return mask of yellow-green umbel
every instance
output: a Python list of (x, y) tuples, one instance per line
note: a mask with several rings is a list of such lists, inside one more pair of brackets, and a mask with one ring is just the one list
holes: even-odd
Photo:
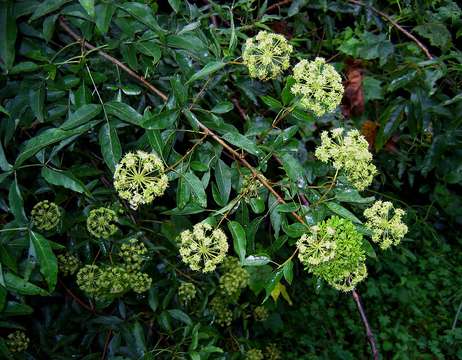
[(141, 205), (146, 204), (150, 204), (155, 198), (163, 195), (168, 185), (168, 179), (164, 172), (165, 169), (162, 160), (155, 154), (138, 150), (133, 153), (128, 153), (124, 156), (116, 167), (114, 175), (114, 186), (120, 197), (129, 202), (131, 208), (135, 210)]
[(210, 224), (204, 223), (199, 223), (194, 226), (192, 231), (188, 230), (183, 231), (180, 235), (180, 239), (181, 243), (179, 251), (183, 261), (193, 270), (197, 271), (208, 272), (215, 270), (216, 266), (223, 261), (228, 250), (228, 244), (226, 234), (220, 229), (214, 229)]
[(325, 131), (321, 133), (321, 145), (315, 150), (315, 156), (323, 162), (330, 162), (336, 170), (340, 171), (348, 179), (349, 183), (357, 189), (361, 191), (371, 184), (377, 171), (376, 167), (372, 162), (372, 155), (368, 148), (368, 141), (362, 136), (358, 130), (354, 129), (347, 132), (345, 137), (343, 128), (337, 128), (329, 132)]
[(261, 80), (265, 80), (277, 78), (279, 76), (290, 66), (290, 54), (292, 53), (293, 49), (284, 36), (264, 31), (260, 31), (255, 37), (247, 39), (242, 56), (244, 64), (246, 65), (249, 71), (249, 75), (253, 78), (257, 78)]
[(197, 291), (196, 287), (193, 283), (187, 282), (182, 282), (178, 288), (178, 297), (181, 303), (186, 304), (191, 302), (196, 297)]
[(117, 221), (117, 216), (114, 210), (102, 207), (95, 209), (91, 210), (87, 218), (87, 229), (94, 237), (99, 238), (107, 239), (116, 233), (119, 228), (113, 223)]
[(18, 353), (26, 350), (28, 347), (30, 341), (23, 331), (16, 331), (12, 333), (11, 333), (7, 336), (6, 343), (7, 346), (10, 352), (14, 353)]
[(141, 242), (136, 239), (131, 239), (127, 242), (122, 244), (118, 253), (119, 257), (121, 258), (124, 263), (124, 267), (129, 271), (137, 271), (141, 269), (143, 263), (147, 257), (148, 251), (145, 245)]
[(81, 264), (79, 259), (76, 256), (69, 253), (65, 253), (67, 254), (61, 254), (57, 256), (58, 264), (59, 271), (65, 276), (72, 275), (78, 270)]
[(299, 103), (300, 107), (311, 111), (317, 116), (321, 116), (326, 113), (333, 112), (341, 102), (344, 90), (341, 77), (332, 65), (326, 63), (324, 58), (317, 57), (314, 61), (302, 60), (296, 64), (293, 70), (293, 75), (295, 82), (291, 88), (291, 92), (299, 98)]
[(267, 308), (264, 306), (258, 306), (254, 308), (253, 315), (256, 321), (264, 321), (268, 319), (269, 314)]
[(364, 211), (364, 215), (367, 220), (365, 226), (372, 231), (372, 240), (376, 243), (384, 250), (388, 248), (392, 245), (398, 245), (403, 237), (405, 236), (409, 228), (403, 223), (402, 218), (405, 214), (405, 211), (398, 208), (396, 210), (391, 202), (376, 201), (372, 206)]
[(246, 353), (246, 355), (245, 359), (248, 360), (262, 360), (264, 359), (263, 352), (259, 349), (249, 349)]
[(45, 200), (36, 204), (33, 208), (31, 212), (32, 221), (35, 227), (41, 230), (46, 230), (46, 231), (54, 229), (59, 223), (61, 218), (61, 212), (58, 206), (54, 203), (47, 200)]
[(224, 327), (230, 325), (233, 319), (233, 312), (229, 309), (227, 301), (221, 295), (217, 295), (210, 301), (210, 307), (211, 311), (214, 316), (214, 319), (217, 324)]
[(240, 294), (241, 290), (247, 286), (250, 278), (250, 276), (247, 270), (241, 266), (238, 259), (234, 257), (226, 257), (223, 263), (222, 269), (224, 272), (219, 281), (220, 285), (220, 292), (227, 298), (231, 301), (236, 301)]

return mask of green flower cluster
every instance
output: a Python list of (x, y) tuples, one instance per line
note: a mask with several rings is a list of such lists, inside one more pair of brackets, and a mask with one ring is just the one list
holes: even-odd
[(67, 254), (61, 254), (57, 256), (59, 271), (63, 273), (64, 276), (73, 275), (79, 268), (81, 264), (80, 260), (74, 255), (69, 253), (65, 253)]
[[(323, 279), (332, 286), (338, 290), (345, 291), (352, 291), (358, 283), (367, 277), (367, 269), (365, 263), (366, 258), (362, 243), (362, 236), (356, 229), (353, 223), (348, 220), (334, 216), (326, 221), (324, 221), (318, 226), (312, 227), (311, 232), (301, 237), (297, 243), (299, 250), (299, 259), (311, 273)], [(335, 243), (335, 247), (330, 245), (322, 247), (318, 244), (321, 243)], [(316, 241), (311, 241), (308, 239), (316, 239)]]
[(288, 42), (284, 36), (264, 31), (260, 31), (255, 37), (247, 39), (242, 56), (244, 64), (247, 66), (250, 76), (261, 80), (265, 80), (277, 78), (285, 70), (289, 68), (290, 64), (290, 56), (293, 50), (292, 46)]
[(114, 186), (120, 197), (129, 202), (131, 208), (135, 210), (142, 204), (148, 204), (152, 202), (154, 198), (163, 195), (168, 185), (168, 179), (164, 172), (164, 166), (161, 160), (157, 155), (138, 150), (136, 153), (127, 153), (121, 160), (117, 166), (114, 175)]
[(260, 182), (255, 179), (252, 175), (248, 175), (250, 176), (245, 176), (243, 179), (242, 185), (239, 192), (242, 197), (247, 201), (252, 198), (258, 197), (259, 193), (259, 190), (262, 186)]
[(354, 129), (347, 132), (345, 137), (343, 128), (338, 128), (331, 131), (331, 137), (327, 131), (322, 132), (321, 137), (321, 145), (315, 150), (315, 156), (323, 162), (327, 162), (331, 161), (335, 169), (344, 173), (350, 183), (357, 189), (361, 191), (371, 184), (374, 176), (378, 172), (375, 166), (372, 162), (372, 155), (368, 149), (368, 141), (362, 136), (358, 130)]
[(181, 303), (186, 304), (191, 302), (196, 297), (197, 291), (197, 290), (194, 284), (189, 282), (182, 282), (178, 288), (178, 296)]
[(16, 331), (12, 333), (11, 333), (7, 336), (6, 343), (7, 346), (10, 352), (14, 353), (18, 353), (26, 350), (28, 347), (30, 341), (23, 331)]
[(392, 245), (398, 245), (403, 237), (405, 236), (409, 228), (403, 223), (402, 218), (405, 214), (405, 211), (398, 208), (396, 210), (391, 202), (376, 201), (372, 206), (364, 211), (364, 215), (367, 219), (365, 226), (372, 231), (372, 240), (380, 245), (381, 249), (385, 250)]
[(229, 326), (233, 319), (233, 314), (228, 305), (227, 301), (224, 297), (220, 295), (216, 295), (210, 303), (210, 308), (212, 313), (214, 314), (215, 320), (220, 326)]
[(116, 233), (119, 228), (113, 223), (117, 221), (117, 217), (116, 212), (107, 208), (101, 207), (96, 209), (91, 210), (87, 218), (87, 229), (91, 234), (97, 238), (107, 239), (111, 236)]
[(270, 343), (265, 349), (265, 358), (269, 360), (278, 360), (282, 359), (282, 355), (280, 350), (275, 343)]
[(246, 353), (246, 355), (245, 359), (248, 360), (262, 360), (264, 359), (263, 352), (259, 349), (249, 349)]
[(266, 321), (268, 318), (269, 314), (267, 308), (264, 306), (256, 306), (253, 312), (254, 319), (257, 321)]
[(229, 299), (231, 302), (237, 300), (240, 294), (241, 290), (247, 286), (250, 278), (249, 274), (246, 269), (241, 266), (238, 259), (234, 257), (227, 257), (224, 261), (222, 267), (224, 272), (219, 281), (220, 285), (220, 291), (224, 297)]
[(51, 230), (57, 226), (61, 218), (61, 212), (58, 206), (54, 203), (47, 200), (43, 200), (45, 201), (38, 202), (33, 208), (31, 212), (32, 222), (38, 229), (43, 230)]
[(332, 65), (326, 63), (325, 58), (317, 57), (314, 61), (302, 60), (296, 64), (293, 70), (293, 76), (296, 82), (291, 86), (291, 91), (294, 95), (300, 97), (300, 106), (305, 109), (311, 110), (316, 116), (321, 116), (328, 112), (334, 111), (340, 103), (342, 99), (344, 90), (341, 77)]
[(180, 240), (180, 247), (179, 252), (183, 260), (192, 270), (206, 272), (210, 272), (215, 270), (216, 266), (223, 261), (228, 250), (228, 244), (226, 234), (220, 229), (213, 229), (211, 225), (206, 223), (199, 223), (194, 226), (192, 231), (188, 230), (183, 231), (179, 236)]
[(143, 257), (147, 251), (143, 244), (138, 243), (137, 239), (131, 239), (125, 248), (122, 244), (119, 254), (123, 261), (123, 264), (97, 266), (99, 265), (87, 265), (80, 269), (77, 275), (77, 283), (81, 290), (98, 299), (107, 300), (121, 296), (128, 291), (132, 290), (137, 293), (143, 293), (151, 288), (152, 280), (147, 274), (140, 271), (142, 265)]

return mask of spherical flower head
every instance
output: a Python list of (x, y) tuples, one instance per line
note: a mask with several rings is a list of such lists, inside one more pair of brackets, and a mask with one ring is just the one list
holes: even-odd
[(148, 291), (151, 287), (152, 283), (152, 279), (148, 274), (140, 272), (136, 272), (131, 274), (130, 275), (130, 279), (131, 289), (135, 292), (140, 294), (141, 293)]
[(70, 254), (71, 253), (67, 253), (65, 254), (61, 254), (57, 256), (59, 270), (64, 276), (73, 275), (76, 273), (79, 268), (81, 264), (80, 260), (74, 255)]
[(281, 351), (276, 344), (272, 343), (270, 343), (265, 349), (265, 359), (272, 360), (280, 360), (282, 359), (282, 355)]
[(196, 287), (193, 283), (187, 282), (182, 282), (178, 288), (178, 296), (181, 303), (186, 304), (191, 302), (196, 297), (197, 291)]
[(199, 223), (194, 226), (192, 231), (188, 230), (183, 231), (180, 235), (180, 240), (181, 242), (179, 251), (183, 261), (193, 270), (197, 271), (208, 272), (215, 270), (216, 266), (223, 261), (228, 250), (228, 244), (226, 235), (221, 229), (213, 229), (212, 226), (206, 223)]
[(398, 245), (403, 237), (405, 236), (409, 228), (403, 223), (402, 218), (405, 214), (405, 211), (401, 209), (395, 209), (391, 202), (376, 201), (372, 206), (364, 211), (364, 215), (367, 220), (365, 226), (372, 231), (372, 240), (380, 246), (383, 250), (387, 249), (392, 245)]
[(298, 256), (300, 261), (308, 267), (318, 265), (323, 262), (329, 261), (335, 256), (336, 250), (336, 244), (335, 240), (336, 230), (333, 228), (328, 226), (327, 222), (323, 222), (320, 226), (312, 226), (309, 233), (303, 234), (301, 238), (298, 240), (297, 244), (299, 251)]
[(7, 336), (6, 343), (6, 344), (10, 352), (14, 353), (18, 353), (26, 350), (28, 347), (30, 341), (29, 339), (23, 331), (16, 331), (12, 333), (11, 333)]
[(148, 251), (145, 245), (141, 242), (134, 238), (121, 245), (120, 249), (118, 254), (124, 263), (125, 269), (130, 272), (135, 271), (139, 271), (147, 257)]
[(239, 192), (239, 193), (244, 199), (247, 203), (251, 198), (256, 198), (259, 194), (259, 190), (262, 186), (260, 182), (255, 179), (252, 175), (251, 175), (244, 177), (241, 188)]
[(253, 315), (255, 319), (255, 320), (261, 322), (267, 320), (269, 315), (267, 308), (264, 306), (258, 306), (254, 308)]
[(292, 46), (290, 45), (285, 37), (279, 34), (270, 33), (265, 31), (260, 31), (255, 37), (247, 39), (242, 56), (244, 64), (246, 65), (249, 71), (249, 75), (253, 78), (257, 78), (261, 80), (265, 80), (277, 78), (279, 76), (290, 66), (290, 56), (293, 50)]
[(130, 289), (131, 286), (133, 286), (133, 279), (124, 267), (116, 265), (114, 266), (107, 266), (102, 268), (99, 276), (96, 280), (97, 293), (97, 297), (102, 299), (107, 298), (116, 297), (121, 295)]
[(78, 271), (76, 278), (77, 284), (81, 290), (91, 296), (94, 296), (98, 294), (100, 289), (98, 282), (98, 280), (102, 273), (101, 269), (96, 265), (86, 265)]
[(158, 156), (152, 153), (148, 153), (139, 150), (134, 153), (127, 153), (121, 160), (117, 166), (114, 175), (114, 186), (120, 197), (129, 202), (131, 208), (135, 210), (141, 205), (151, 203), (155, 198), (163, 195), (168, 185), (168, 179), (164, 172), (164, 165)]
[(117, 216), (115, 211), (107, 208), (101, 207), (96, 209), (91, 210), (87, 218), (87, 229), (94, 237), (99, 238), (107, 239), (116, 233), (118, 229), (116, 225), (113, 223), (117, 221)]
[(328, 112), (333, 112), (341, 102), (344, 90), (341, 77), (332, 65), (326, 63), (324, 58), (318, 57), (313, 61), (302, 60), (296, 64), (293, 70), (293, 75), (295, 82), (291, 88), (291, 92), (300, 99), (300, 106), (305, 109), (310, 110), (317, 116), (321, 116)]
[(264, 359), (263, 352), (259, 349), (249, 349), (246, 353), (246, 355), (245, 359), (248, 360), (262, 360)]
[(246, 269), (239, 265), (239, 259), (232, 257), (228, 257), (221, 268), (226, 272), (220, 277), (219, 283), (220, 291), (224, 297), (228, 298), (231, 302), (235, 302), (238, 298), (242, 289), (248, 285), (250, 278), (250, 276)]
[(210, 307), (216, 321), (218, 325), (225, 327), (230, 325), (233, 319), (233, 313), (229, 308), (227, 302), (223, 297), (219, 296), (215, 296), (210, 303)]
[(376, 167), (372, 162), (372, 155), (369, 150), (367, 140), (362, 136), (358, 130), (354, 129), (347, 132), (346, 136), (343, 135), (344, 131), (341, 127), (331, 131), (330, 135), (327, 131), (321, 132), (321, 145), (315, 150), (315, 155), (320, 161), (332, 163), (333, 167), (344, 174), (352, 186), (361, 191), (371, 184), (377, 171)]
[(48, 231), (53, 229), (58, 225), (61, 218), (61, 212), (58, 206), (54, 203), (47, 200), (45, 200), (36, 204), (33, 208), (31, 212), (32, 221), (34, 225), (39, 229)]
[[(348, 220), (333, 216), (319, 225), (318, 237), (326, 236), (327, 241), (335, 241), (335, 253), (330, 259), (314, 264), (308, 261), (306, 256), (299, 257), (301, 261), (310, 272), (323, 279), (332, 286), (338, 290), (345, 291), (350, 291), (354, 289), (357, 283), (364, 279), (367, 275), (367, 270), (365, 266), (365, 252), (363, 248), (362, 236), (356, 229), (353, 223)], [(334, 229), (334, 233), (328, 229)]]

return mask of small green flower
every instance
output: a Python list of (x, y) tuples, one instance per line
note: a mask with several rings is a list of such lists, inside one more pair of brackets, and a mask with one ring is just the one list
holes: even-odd
[(151, 288), (152, 282), (152, 278), (150, 278), (148, 274), (140, 272), (136, 272), (131, 274), (130, 275), (130, 284), (132, 290), (137, 293), (142, 293), (147, 291)]
[(181, 303), (186, 304), (191, 302), (196, 297), (197, 291), (196, 287), (193, 283), (187, 282), (182, 282), (178, 288), (178, 296)]
[(124, 263), (124, 267), (130, 272), (135, 271), (139, 271), (141, 268), (143, 263), (146, 259), (148, 251), (145, 245), (141, 242), (136, 239), (131, 239), (126, 243), (122, 244), (118, 254)]
[(193, 270), (197, 271), (208, 272), (215, 270), (216, 266), (223, 261), (228, 250), (228, 244), (226, 235), (221, 229), (213, 229), (212, 226), (206, 223), (199, 223), (194, 226), (192, 231), (188, 230), (183, 231), (180, 235), (181, 244), (179, 251), (183, 261)]
[(113, 223), (117, 221), (117, 216), (114, 210), (102, 207), (101, 207), (96, 209), (91, 210), (88, 216), (87, 221), (87, 228), (90, 233), (97, 238), (107, 239), (111, 236), (116, 233), (119, 228)]
[(264, 31), (260, 31), (254, 38), (247, 39), (243, 53), (243, 62), (248, 68), (250, 76), (261, 80), (265, 80), (277, 78), (285, 70), (289, 68), (290, 64), (290, 54), (292, 53), (293, 49), (284, 36)]
[(336, 248), (335, 237), (335, 229), (331, 228), (327, 228), (328, 224), (324, 222), (319, 226), (312, 226), (310, 229), (310, 233), (304, 234), (299, 240), (297, 244), (299, 251), (299, 258), (302, 263), (311, 265), (312, 266), (318, 265), (323, 262), (331, 260), (335, 255)]
[(264, 359), (263, 352), (259, 349), (249, 349), (246, 353), (246, 360), (262, 360)]
[(221, 296), (217, 295), (211, 300), (210, 304), (211, 311), (213, 314), (218, 325), (225, 327), (230, 325), (233, 319), (233, 312), (229, 309), (227, 301)]
[(80, 269), (77, 274), (77, 284), (81, 290), (90, 295), (94, 296), (98, 294), (100, 289), (98, 282), (98, 280), (101, 275), (101, 269), (96, 265), (86, 265)]
[(354, 129), (347, 132), (346, 136), (343, 135), (345, 129), (339, 128), (331, 131), (331, 137), (327, 131), (321, 132), (321, 145), (315, 150), (315, 156), (323, 162), (331, 162), (334, 168), (343, 173), (351, 184), (357, 189), (361, 191), (371, 184), (377, 170), (375, 166), (372, 162), (372, 155), (369, 150), (367, 140), (362, 136), (358, 130)]
[(16, 331), (12, 333), (11, 333), (7, 336), (6, 343), (10, 352), (15, 353), (17, 353), (25, 351), (28, 347), (30, 341), (29, 339), (23, 331)]
[(250, 276), (246, 269), (240, 266), (238, 258), (231, 257), (227, 257), (224, 262), (223, 266), (222, 266), (225, 272), (220, 278), (219, 283), (221, 293), (229, 300), (229, 302), (237, 301), (240, 294), (241, 290), (247, 286), (250, 278)]
[(80, 260), (74, 255), (70, 254), (71, 253), (67, 253), (65, 254), (61, 254), (57, 256), (59, 271), (63, 273), (64, 276), (73, 275), (79, 268), (81, 264)]
[(164, 165), (157, 155), (138, 150), (134, 153), (127, 153), (122, 159), (117, 166), (114, 175), (114, 186), (116, 190), (121, 198), (128, 201), (132, 209), (136, 210), (139, 205), (148, 204), (152, 202), (155, 198), (163, 195), (168, 185), (168, 179), (164, 172)]
[(45, 200), (36, 204), (33, 208), (31, 212), (32, 222), (38, 229), (43, 230), (51, 230), (56, 227), (59, 223), (61, 218), (61, 212), (58, 206), (54, 203), (47, 200)]
[(262, 322), (267, 320), (269, 315), (267, 308), (264, 306), (258, 306), (254, 308), (253, 315), (256, 321)]
[(324, 58), (317, 57), (314, 61), (301, 60), (293, 69), (293, 76), (295, 80), (295, 84), (291, 88), (292, 93), (300, 98), (300, 106), (305, 109), (310, 110), (317, 116), (321, 116), (328, 112), (334, 111), (340, 103), (342, 99), (344, 90), (341, 77), (332, 65), (326, 63)]
[(276, 344), (272, 343), (271, 343), (265, 347), (265, 359), (272, 360), (278, 360), (282, 359), (282, 355), (281, 351)]
[(392, 245), (398, 245), (403, 237), (405, 236), (409, 228), (403, 223), (402, 218), (405, 214), (405, 211), (401, 209), (395, 209), (391, 202), (376, 201), (372, 206), (364, 211), (364, 215), (367, 219), (365, 226), (372, 231), (372, 240), (378, 244), (384, 250), (388, 248)]
[[(299, 253), (299, 260), (305, 265), (306, 269), (315, 275), (323, 279), (337, 290), (346, 291), (350, 291), (354, 289), (357, 284), (367, 276), (367, 269), (364, 262), (366, 258), (362, 243), (362, 236), (356, 229), (353, 223), (348, 220), (333, 216), (320, 224), (316, 230), (316, 240), (315, 244), (316, 251), (311, 251), (312, 245), (304, 240), (299, 240), (298, 246), (302, 248)], [(332, 246), (325, 247), (319, 246), (319, 243), (335, 243), (335, 251), (331, 252)]]
[(260, 182), (255, 179), (252, 175), (250, 175), (243, 178), (243, 180), (242, 185), (239, 192), (240, 194), (245, 200), (247, 202), (252, 198), (258, 197), (259, 195), (259, 190), (262, 186)]

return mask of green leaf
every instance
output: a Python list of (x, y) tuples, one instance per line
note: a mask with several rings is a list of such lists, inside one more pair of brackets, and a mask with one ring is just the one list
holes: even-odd
[(68, 118), (60, 127), (61, 129), (66, 130), (70, 130), (87, 123), (98, 115), (99, 115), (102, 109), (102, 106), (97, 104), (85, 104), (78, 108), (75, 112), (70, 114)]
[(219, 158), (215, 167), (215, 177), (217, 185), (223, 205), (227, 204), (228, 202), (231, 190), (231, 172), (228, 166)]
[(260, 97), (263, 102), (271, 109), (276, 111), (281, 109), (283, 106), (280, 101), (270, 96), (265, 95)]
[(35, 10), (33, 14), (30, 19), (30, 21), (33, 21), (41, 17), (57, 10), (61, 7), (66, 3), (72, 1), (70, 0), (47, 0), (40, 3), (40, 4)]
[(443, 23), (426, 23), (421, 25), (414, 27), (413, 31), (422, 36), (430, 40), (431, 45), (441, 48), (444, 50), (448, 48), (451, 44), (451, 34), (447, 28)]
[(207, 46), (203, 43), (201, 39), (194, 35), (187, 33), (188, 34), (176, 35), (171, 35), (167, 37), (167, 46), (177, 48), (188, 50), (195, 53), (202, 51), (207, 51)]
[(164, 34), (165, 30), (160, 27), (153, 15), (152, 9), (148, 5), (140, 3), (134, 2), (126, 2), (116, 6), (122, 9), (131, 15), (133, 18), (147, 26), (150, 29), (158, 34)]
[(104, 3), (96, 6), (95, 13), (96, 13), (95, 22), (98, 29), (103, 35), (107, 33), (111, 22), (112, 17), (115, 11), (115, 7), (112, 4), (108, 3)]
[(384, 146), (394, 133), (403, 119), (404, 115), (404, 104), (392, 104), (385, 109), (380, 117), (380, 125), (375, 141), (375, 148), (378, 152)]
[(14, 3), (16, 2), (9, 0), (11, 1), (3, 1), (0, 7), (0, 57), (6, 69), (9, 70), (12, 68), (15, 58), (15, 46), (17, 33), (16, 20), (14, 13)]
[(9, 71), (9, 74), (12, 75), (23, 73), (32, 72), (37, 70), (41, 67), (39, 65), (33, 62), (29, 61), (25, 61), (17, 64)]
[(151, 114), (148, 112), (146, 112), (142, 122), (140, 126), (148, 130), (159, 130), (168, 128), (172, 126), (177, 120), (180, 114), (179, 110), (173, 109), (171, 110), (165, 110), (158, 114)]
[(120, 142), (117, 133), (116, 129), (109, 123), (105, 123), (100, 129), (99, 136), (99, 142), (101, 147), (101, 151), (105, 162), (111, 171), (114, 172), (116, 166), (120, 160), (122, 154), (122, 150)]
[(0, 142), (0, 169), (6, 172), (11, 170), (12, 169), (12, 165), (10, 164), (6, 158), (2, 144)]
[(228, 222), (228, 227), (232, 235), (233, 239), (234, 250), (239, 257), (242, 264), (244, 263), (246, 254), (246, 249), (247, 243), (246, 234), (244, 228), (238, 222), (234, 221)]
[(56, 286), (58, 269), (57, 260), (47, 239), (40, 234), (33, 231), (29, 231), (29, 237), (31, 246), (39, 262), (40, 266), (40, 271), (46, 281), (48, 285), (49, 291), (52, 292)]
[(79, 1), (81, 5), (92, 19), (93, 18), (95, 17), (95, 1), (93, 0), (79, 0)]
[(136, 49), (143, 54), (144, 54), (153, 58), (153, 63), (157, 63), (161, 57), (161, 51), (160, 47), (151, 41), (138, 41), (135, 45)]
[(227, 113), (232, 110), (234, 106), (233, 105), (231, 102), (228, 101), (222, 102), (214, 106), (210, 111), (216, 114), (220, 114)]
[(5, 272), (4, 275), (5, 284), (8, 290), (15, 292), (22, 295), (39, 295), (44, 296), (48, 294), (45, 290), (17, 276), (10, 272)]
[(293, 261), (291, 260), (287, 262), (286, 262), (283, 268), (283, 271), (284, 277), (289, 284), (292, 284), (293, 278)]
[(251, 154), (258, 156), (262, 153), (258, 148), (254, 141), (251, 140), (245, 136), (239, 133), (235, 132), (228, 132), (230, 133), (225, 133), (222, 137), (223, 139), (232, 144), (246, 151)]
[(193, 198), (194, 201), (198, 203), (201, 207), (205, 208), (207, 205), (207, 197), (205, 192), (204, 187), (201, 181), (195, 174), (191, 172), (188, 172), (183, 175), (183, 177), (185, 181), (189, 186), (190, 187)]
[(181, 5), (181, 1), (179, 0), (168, 0), (168, 2), (176, 14), (177, 13), (178, 13), (180, 9)]
[(79, 180), (71, 173), (66, 171), (58, 170), (54, 170), (43, 166), (41, 173), (42, 177), (49, 183), (53, 185), (59, 186), (63, 186), (63, 187), (79, 193), (85, 193), (88, 195), (90, 195), (84, 184)]
[(207, 63), (200, 71), (199, 71), (193, 74), (190, 79), (185, 83), (188, 84), (195, 81), (199, 79), (202, 79), (208, 76), (226, 66), (226, 63), (221, 61), (215, 61)]
[(287, 153), (284, 153), (279, 156), (282, 161), (283, 167), (290, 179), (297, 187), (300, 183), (304, 182), (305, 173), (305, 169), (300, 165), (300, 162), (291, 155)]
[(171, 317), (184, 323), (187, 325), (192, 325), (192, 321), (190, 317), (184, 312), (178, 309), (170, 309), (172, 310), (167, 310)]
[(267, 264), (272, 260), (266, 256), (258, 255), (250, 255), (244, 259), (243, 264), (245, 266), (262, 266)]
[(116, 101), (112, 101), (105, 104), (105, 109), (107, 114), (115, 116), (121, 120), (138, 126), (141, 126), (143, 119), (142, 115), (140, 114), (134, 109), (130, 106), (124, 103)]
[(334, 202), (327, 202), (326, 205), (327, 206), (329, 210), (343, 218), (347, 219), (353, 222), (354, 223), (361, 224), (362, 222), (352, 213), (347, 209), (340, 205)]
[(26, 224), (28, 220), (27, 219), (24, 209), (24, 204), (18, 184), (16, 177), (12, 183), (11, 183), (8, 197), (10, 210), (14, 216), (16, 221), (20, 224)]

